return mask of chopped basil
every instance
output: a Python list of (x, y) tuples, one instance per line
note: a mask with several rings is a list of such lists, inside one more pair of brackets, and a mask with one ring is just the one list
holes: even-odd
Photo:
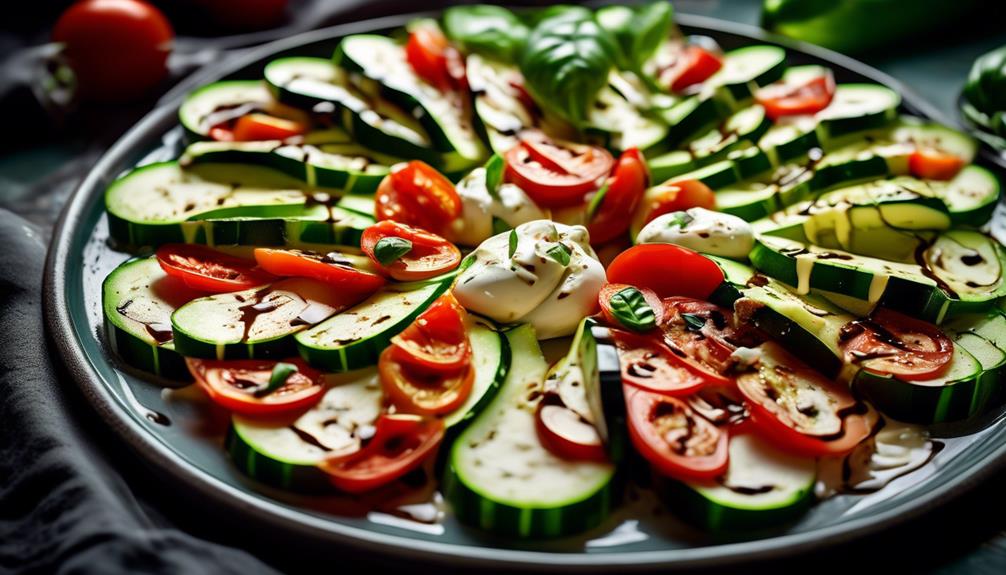
[(511, 229), (509, 236), (509, 244), (508, 257), (513, 258), (516, 252), (518, 245), (518, 237), (516, 229)]
[(485, 163), (486, 177), (486, 187), (491, 197), (498, 198), (498, 191), (503, 181), (503, 177), (505, 168), (505, 162), (502, 156), (495, 154)]
[(633, 287), (628, 287), (614, 294), (608, 301), (614, 317), (624, 326), (632, 330), (641, 332), (648, 331), (656, 327), (656, 317), (654, 309), (649, 305), (641, 291)]
[(668, 227), (676, 227), (684, 228), (695, 219), (684, 211), (678, 211), (671, 214), (670, 222), (668, 222)]
[(705, 319), (695, 314), (686, 313), (682, 313), (681, 316), (685, 320), (687, 329), (694, 331), (697, 331), (702, 329), (706, 323)]
[(547, 255), (557, 262), (564, 266), (569, 265), (571, 254), (571, 249), (563, 243), (558, 243), (547, 250)]
[(264, 397), (277, 390), (283, 386), (291, 376), (299, 371), (297, 366), (289, 363), (279, 362), (274, 367), (271, 374), (269, 382), (266, 386), (258, 388), (253, 394), (257, 397)]
[(588, 205), (586, 217), (588, 222), (593, 220), (603, 202), (608, 190), (608, 186), (606, 182), (600, 189), (600, 190), (593, 195)]
[(406, 239), (395, 236), (381, 238), (374, 247), (374, 257), (383, 265), (389, 265), (411, 251), (412, 247), (412, 242)]

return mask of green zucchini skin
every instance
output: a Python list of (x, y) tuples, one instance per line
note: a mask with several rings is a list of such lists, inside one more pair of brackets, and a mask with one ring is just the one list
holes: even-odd
[[(445, 443), (449, 442), (459, 434), (492, 402), (509, 372), (512, 359), (509, 341), (496, 325), (490, 320), (469, 315), (467, 322), (469, 326), (469, 336), (472, 347), (473, 361), (476, 365), (476, 383), (473, 389), (474, 396), (456, 412), (448, 415), (445, 419), (446, 434)], [(486, 363), (482, 356), (491, 357), (491, 346), (496, 346), (498, 350), (495, 368), (480, 369), (482, 363)], [(484, 380), (489, 380), (488, 385), (479, 385)], [(446, 455), (446, 449), (440, 452)], [(492, 342), (487, 340), (492, 337)]]
[(248, 105), (250, 110), (267, 109), (273, 102), (269, 92), (263, 82), (256, 80), (233, 80), (212, 83), (198, 88), (188, 95), (179, 110), (179, 120), (185, 130), (188, 141), (198, 141), (208, 137), (208, 127), (203, 125), (201, 121), (204, 116), (220, 106)]
[(315, 466), (290, 464), (273, 459), (257, 450), (243, 438), (233, 425), (229, 428), (223, 444), (235, 466), (244, 474), (265, 484), (278, 488), (308, 494), (321, 494), (334, 491), (324, 472)]

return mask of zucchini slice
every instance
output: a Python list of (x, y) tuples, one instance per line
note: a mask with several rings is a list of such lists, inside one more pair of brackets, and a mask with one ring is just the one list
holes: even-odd
[(403, 330), (435, 299), (450, 287), (450, 280), (439, 279), (430, 281), (388, 285), (362, 302), (307, 330), (297, 334), (295, 340), (301, 356), (310, 364), (326, 371), (341, 372), (375, 365), (381, 352), (390, 342), (391, 338)]
[(512, 364), (502, 387), (494, 400), (452, 444), (443, 488), (459, 520), (501, 535), (525, 538), (562, 536), (586, 530), (600, 523), (609, 513), (612, 502), (612, 480), (616, 469), (611, 464), (565, 461), (554, 456), (539, 443), (535, 426), (535, 409), (548, 368), (531, 326), (521, 325), (506, 333), (512, 352)]
[(669, 128), (666, 124), (646, 113), (650, 99), (641, 86), (637, 86), (620, 72), (616, 70), (610, 73), (608, 85), (599, 92), (595, 104), (589, 113), (586, 131), (589, 140), (592, 136), (602, 145), (616, 152), (620, 152), (635, 147), (646, 154), (658, 153), (668, 146), (667, 136)]
[(765, 528), (796, 519), (808, 509), (814, 500), (814, 487), (817, 476), (815, 459), (797, 457), (781, 451), (751, 433), (731, 436), (729, 448), (730, 465), (725, 476), (713, 484), (680, 483), (664, 478), (659, 479), (658, 489), (671, 506), (693, 522), (713, 532)]
[(475, 377), (472, 390), (466, 402), (459, 408), (444, 418), (445, 427), (453, 434), (458, 433), (492, 401), (505, 378), (510, 366), (511, 358), (509, 345), (505, 336), (488, 320), (469, 314), (466, 320), (467, 331), (472, 351), (472, 359), (475, 370)]
[(196, 140), (206, 138), (211, 128), (230, 119), (234, 119), (249, 113), (264, 111), (277, 107), (277, 104), (264, 83), (258, 80), (235, 80), (218, 82), (206, 85), (188, 94), (179, 111), (179, 120), (189, 136)]
[(734, 109), (750, 100), (758, 87), (768, 85), (782, 77), (786, 69), (786, 57), (785, 50), (777, 46), (755, 45), (729, 51), (724, 54), (722, 68), (703, 84), (702, 91), (721, 90), (728, 94)]
[(203, 243), (211, 245), (245, 244), (250, 245), (281, 245), (301, 242), (358, 245), (360, 234), (373, 221), (364, 215), (345, 213), (339, 206), (339, 190), (309, 189), (304, 183), (275, 170), (256, 165), (215, 163), (195, 165), (183, 170), (177, 162), (164, 162), (136, 168), (110, 185), (104, 194), (111, 238), (118, 243), (129, 246), (158, 246), (165, 243)]
[(111, 349), (127, 364), (141, 370), (171, 379), (188, 380), (189, 374), (183, 358), (175, 351), (174, 338), (171, 323), (171, 314), (179, 307), (201, 295), (185, 286), (183, 282), (166, 274), (154, 256), (130, 260), (120, 265), (107, 276), (102, 285), (102, 303), (106, 332)]
[(236, 292), (211, 295), (194, 300), (176, 310), (171, 317), (177, 351), (187, 357), (222, 359), (281, 357), (292, 355), (295, 350), (291, 336), (339, 312), (342, 298), (335, 296), (330, 285), (304, 278), (289, 278), (264, 286)]

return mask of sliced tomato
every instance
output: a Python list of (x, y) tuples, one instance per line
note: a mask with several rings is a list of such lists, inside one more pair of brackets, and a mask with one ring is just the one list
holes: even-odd
[(351, 454), (324, 459), (318, 467), (327, 474), (332, 484), (342, 491), (356, 494), (374, 490), (402, 477), (417, 468), (434, 453), (444, 436), (444, 425), (441, 420), (408, 414), (382, 414), (375, 423), (375, 434), (362, 449)]
[(664, 214), (687, 210), (696, 207), (700, 207), (711, 210), (715, 210), (715, 192), (700, 180), (682, 180), (657, 186), (645, 194), (639, 209), (645, 210), (645, 214), (642, 220), (642, 226)]
[(599, 293), (598, 298), (602, 314), (606, 323), (614, 327), (627, 327), (632, 328), (632, 326), (625, 326), (613, 310), (611, 301), (612, 297), (624, 290), (632, 288), (638, 289), (643, 296), (646, 302), (652, 310), (654, 314), (654, 322), (659, 326), (663, 320), (663, 305), (660, 299), (652, 290), (635, 288), (628, 284), (606, 283)]
[(271, 391), (266, 390), (278, 361), (258, 360), (207, 360), (187, 358), (186, 362), (189, 370), (199, 387), (204, 390), (213, 402), (230, 411), (247, 415), (270, 415), (305, 409), (317, 403), (326, 391), (321, 373), (311, 368), (299, 358), (281, 360), (296, 367), (297, 371), (291, 374), (281, 386)]
[(713, 479), (725, 473), (729, 462), (727, 432), (699, 415), (684, 400), (644, 390), (631, 385), (624, 385), (624, 391), (627, 408), (629, 436), (637, 451), (662, 475), (684, 481)]
[(732, 311), (701, 300), (684, 297), (671, 297), (663, 299), (664, 318), (662, 324), (663, 334), (668, 346), (682, 354), (686, 360), (705, 372), (715, 374), (725, 381), (724, 375), (731, 371), (736, 363), (732, 356), (737, 347), (755, 347), (764, 341), (762, 334), (749, 325), (736, 322)]
[(611, 241), (625, 234), (629, 228), (630, 220), (627, 216), (635, 211), (649, 184), (649, 175), (645, 161), (638, 149), (633, 148), (622, 153), (615, 166), (613, 173), (606, 183), (605, 191), (599, 206), (587, 225), (591, 243), (597, 245)]
[(454, 371), (459, 370), (470, 362), (471, 350), (465, 326), (466, 311), (457, 301), (452, 293), (448, 292), (437, 299), (408, 327), (392, 339), (392, 348), (398, 360), (408, 362), (419, 370)]
[(161, 267), (169, 275), (179, 278), (189, 287), (195, 290), (217, 293), (233, 292), (267, 284), (273, 281), (277, 278), (259, 267), (254, 261), (236, 257), (202, 245), (184, 244), (166, 244), (157, 249), (156, 256)]
[(383, 390), (391, 403), (404, 412), (425, 415), (442, 415), (456, 410), (462, 406), (471, 393), (474, 380), (475, 371), (470, 362), (455, 370), (425, 370), (417, 369), (408, 361), (402, 361), (400, 353), (395, 353), (398, 348), (391, 346), (381, 353), (378, 363), (379, 374)]
[(814, 457), (846, 454), (869, 436), (876, 421), (876, 413), (855, 399), (846, 387), (827, 379), (798, 360), (773, 341), (761, 345), (761, 356), (753, 370), (737, 376), (737, 386), (745, 398), (751, 415), (753, 429), (779, 447), (797, 454)]
[(520, 187), (539, 205), (545, 207), (564, 207), (582, 203), (586, 193), (596, 190), (601, 186), (602, 181), (611, 171), (614, 161), (610, 153), (599, 147), (554, 140), (537, 130), (528, 130), (520, 134), (520, 143), (507, 152), (505, 157), (507, 166), (506, 173), (507, 179)]
[(283, 140), (292, 137), (302, 135), (308, 130), (308, 126), (300, 122), (261, 113), (252, 113), (240, 117), (236, 120), (232, 132), (233, 141), (242, 141)]
[(814, 114), (826, 108), (832, 101), (836, 88), (834, 77), (830, 70), (825, 70), (825, 73), (798, 85), (779, 83), (767, 86), (759, 90), (755, 96), (757, 102), (765, 108), (766, 115), (773, 120), (786, 116), (793, 115)]
[[(400, 281), (412, 281), (431, 278), (455, 269), (460, 263), (461, 257), (460, 251), (454, 244), (439, 236), (407, 225), (388, 220), (384, 220), (368, 228), (363, 232), (361, 240), (361, 249), (378, 266), (394, 279)], [(411, 250), (389, 263), (382, 263), (376, 251), (379, 242), (387, 238), (401, 238), (411, 243)]]
[(375, 214), (377, 221), (390, 220), (416, 227), (446, 237), (449, 233), (452, 222), (461, 215), (462, 205), (461, 199), (452, 183), (435, 169), (422, 161), (412, 161), (402, 166), (398, 167), (381, 182), (375, 196)]
[(952, 180), (966, 163), (963, 159), (955, 155), (928, 148), (923, 148), (912, 153), (909, 158), (909, 172), (914, 176), (921, 178), (935, 180)]
[(662, 84), (669, 87), (673, 92), (680, 92), (691, 86), (704, 82), (722, 68), (723, 61), (720, 55), (693, 44), (689, 44), (682, 47), (680, 52), (674, 63), (658, 72), (658, 76)]
[(695, 368), (673, 352), (656, 337), (631, 333), (622, 330), (612, 329), (611, 333), (617, 346), (623, 382), (642, 389), (666, 395), (685, 396), (698, 390), (708, 383), (718, 383), (721, 378), (713, 377)]
[(840, 333), (840, 340), (846, 361), (857, 364), (868, 371), (908, 381), (926, 380), (938, 377), (949, 369), (953, 355), (953, 342), (935, 325), (883, 308), (877, 308), (870, 318), (856, 320), (843, 327)]
[(539, 403), (535, 414), (537, 436), (544, 447), (553, 454), (563, 459), (577, 461), (608, 461), (602, 440), (595, 426), (585, 420), (575, 411), (546, 398)]
[(661, 298), (673, 296), (685, 296), (705, 300), (724, 281), (724, 274), (717, 264), (694, 251), (673, 244), (641, 244), (632, 247), (615, 258), (607, 268), (607, 280), (612, 283), (621, 283), (652, 290)]
[(373, 293), (387, 282), (381, 275), (356, 267), (353, 261), (336, 251), (325, 254), (295, 249), (256, 248), (254, 254), (259, 266), (274, 275), (313, 278), (353, 293)]
[(419, 77), (443, 91), (467, 89), (463, 59), (457, 49), (452, 46), (446, 37), (438, 28), (430, 26), (420, 26), (410, 33), (405, 49), (407, 61)]

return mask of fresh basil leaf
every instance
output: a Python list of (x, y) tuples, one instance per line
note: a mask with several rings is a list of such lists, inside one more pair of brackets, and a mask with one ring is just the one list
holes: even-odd
[(632, 330), (641, 332), (650, 330), (656, 327), (656, 313), (648, 303), (641, 291), (633, 287), (629, 287), (615, 293), (609, 300), (609, 305), (615, 318), (624, 326)]
[(678, 211), (672, 213), (667, 227), (674, 227), (676, 226), (683, 229), (695, 219), (684, 211)]
[(503, 178), (506, 165), (503, 157), (498, 154), (493, 154), (485, 164), (486, 176), (486, 187), (491, 197), (497, 198), (499, 189), (503, 182)]
[(552, 259), (565, 267), (569, 264), (571, 257), (571, 249), (566, 245), (562, 243), (557, 243), (557, 244), (548, 249), (546, 253)]
[(518, 245), (518, 237), (516, 229), (511, 229), (509, 236), (509, 244), (508, 257), (513, 258), (516, 252)]
[(681, 316), (685, 320), (687, 329), (694, 331), (699, 331), (705, 326), (706, 320), (698, 315), (689, 313), (682, 313)]
[(268, 395), (282, 387), (292, 375), (299, 371), (297, 366), (289, 363), (279, 362), (274, 367), (270, 376), (270, 379), (267, 385), (256, 390), (253, 394), (257, 397), (263, 397)]
[(374, 257), (383, 265), (388, 265), (410, 252), (413, 246), (412, 242), (406, 239), (395, 236), (381, 238), (374, 247)]
[(587, 208), (586, 218), (588, 222), (592, 221), (600, 208), (607, 193), (608, 189), (607, 181), (601, 188), (601, 189), (592, 196)]
[(594, 19), (591, 11), (579, 6), (571, 7), (552, 7), (548, 13), (532, 30), (520, 58), (520, 68), (525, 78), (526, 86), (538, 103), (577, 126), (584, 124), (600, 90), (607, 84), (609, 73), (619, 54), (617, 46), (608, 33)]
[(493, 216), (492, 223), (492, 234), (495, 235), (506, 232), (513, 229), (505, 220), (496, 216)]
[(652, 3), (636, 7), (620, 6), (607, 6), (597, 11), (597, 20), (601, 26), (605, 28), (614, 39), (620, 50), (619, 64), (623, 69), (640, 70), (645, 62), (654, 54), (661, 44), (671, 33), (673, 9), (668, 2), (652, 2)]
[(523, 47), (529, 33), (528, 28), (508, 9), (493, 5), (455, 6), (446, 10), (443, 19), (445, 31), (448, 37), (464, 51), (478, 53), (511, 63)]

